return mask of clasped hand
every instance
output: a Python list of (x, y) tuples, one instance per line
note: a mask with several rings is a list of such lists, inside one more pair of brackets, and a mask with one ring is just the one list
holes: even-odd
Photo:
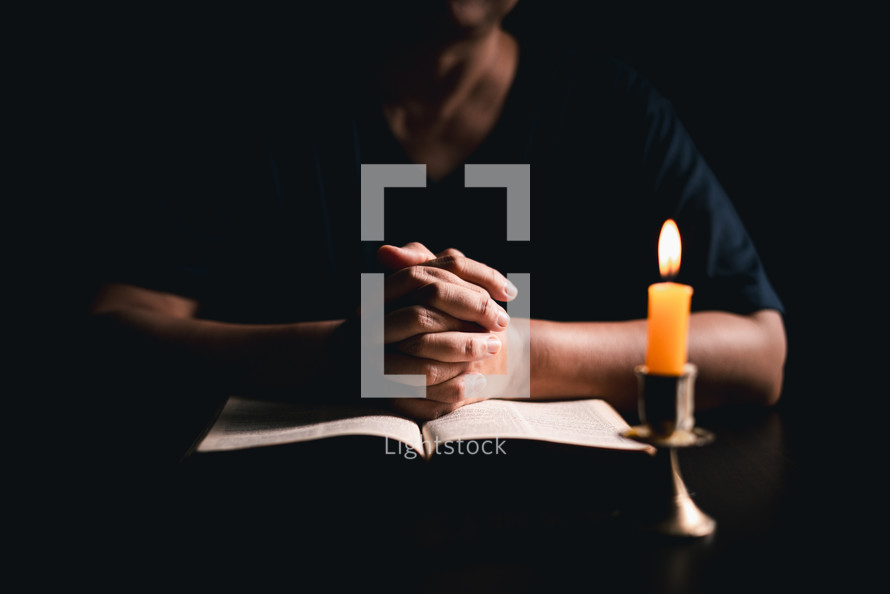
[(485, 374), (505, 374), (509, 336), (510, 318), (498, 301), (510, 301), (516, 297), (517, 290), (500, 272), (467, 257), (454, 248), (435, 255), (420, 243), (411, 243), (401, 247), (383, 245), (378, 252), (380, 263), (392, 273), (386, 276), (384, 294), (386, 312), (384, 320), (385, 370), (386, 374), (413, 374), (426, 376), (426, 399), (398, 398), (391, 401), (394, 408), (413, 417), (427, 419), (442, 415), (468, 403), (497, 395), (488, 390)]

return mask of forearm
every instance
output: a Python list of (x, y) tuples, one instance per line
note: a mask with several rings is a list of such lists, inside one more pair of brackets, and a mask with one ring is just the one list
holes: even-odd
[(297, 387), (334, 371), (326, 346), (337, 322), (312, 322), (282, 325), (244, 325), (224, 323), (207, 320), (173, 318), (150, 311), (125, 311), (96, 317), (96, 324), (104, 327), (103, 334), (115, 336), (119, 347), (130, 347), (132, 353), (156, 358), (156, 362), (165, 362), (178, 369), (188, 368), (197, 373), (206, 374), (236, 389), (250, 388), (269, 389)]
[(231, 390), (255, 390), (293, 389), (333, 374), (335, 368), (331, 350), (331, 338), (340, 321), (330, 321), (269, 325), (234, 324), (193, 317), (196, 307), (190, 307), (188, 301), (178, 297), (119, 286), (109, 297), (100, 297), (92, 312), (92, 328), (101, 355), (130, 368), (138, 368), (157, 375), (168, 373), (176, 375), (188, 374)]
[[(646, 320), (621, 322), (554, 322), (533, 320), (531, 330), (532, 365), (531, 374), (532, 397), (541, 399), (570, 396), (604, 397), (623, 411), (636, 407), (637, 386), (633, 368), (645, 362)], [(785, 337), (780, 316), (775, 312), (759, 312), (746, 317), (722, 312), (701, 312), (690, 315), (689, 360), (697, 365), (699, 372), (696, 388), (696, 407), (703, 409), (719, 405), (747, 403), (773, 404), (780, 395), (785, 355)]]

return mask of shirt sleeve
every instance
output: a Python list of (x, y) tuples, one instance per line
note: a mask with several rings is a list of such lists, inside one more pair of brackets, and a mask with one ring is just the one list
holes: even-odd
[(749, 234), (725, 190), (707, 163), (678, 117), (671, 103), (639, 75), (630, 70), (624, 82), (632, 97), (629, 104), (642, 112), (642, 181), (644, 190), (652, 192), (654, 207), (660, 219), (675, 218), (680, 230), (683, 247), (681, 266), (677, 281), (694, 285), (693, 309), (698, 310), (722, 310), (745, 314), (764, 309), (773, 309), (784, 313), (784, 307), (768, 278), (762, 261)]
[(126, 283), (201, 300), (206, 295), (214, 253), (220, 249), (223, 238), (219, 225), (218, 209), (213, 200), (213, 189), (207, 186), (211, 178), (195, 151), (190, 159), (173, 155), (174, 150), (168, 150), (163, 157), (158, 156), (132, 168), (125, 188), (121, 188), (120, 202), (112, 222), (115, 228), (108, 230), (109, 243), (102, 274), (106, 281)]

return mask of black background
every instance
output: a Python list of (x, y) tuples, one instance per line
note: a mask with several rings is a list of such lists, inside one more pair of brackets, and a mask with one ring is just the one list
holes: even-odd
[[(843, 10), (798, 3), (729, 3), (582, 3), (521, 0), (506, 24), (519, 33), (598, 47), (637, 68), (669, 99), (736, 205), (764, 260), (769, 276), (788, 308), (789, 381), (802, 387), (786, 392), (801, 415), (813, 412), (813, 404), (861, 406), (873, 349), (861, 343), (869, 306), (875, 301), (882, 276), (873, 265), (880, 235), (868, 225), (880, 219), (880, 189), (875, 183), (880, 137), (875, 99), (881, 75), (870, 69), (877, 57), (879, 40), (873, 30), (875, 16), (848, 4)], [(44, 279), (58, 278), (74, 295), (52, 303), (77, 316), (89, 298), (91, 263), (113, 248), (115, 222), (150, 188), (153, 167), (178, 140), (200, 131), (223, 133), (247, 111), (259, 109), (274, 91), (273, 78), (298, 85), (301, 80), (338, 77), (328, 64), (355, 65), (373, 31), (374, 3), (344, 3), (285, 10), (134, 8), (43, 16), (30, 54), (46, 60), (44, 66), (28, 73), (41, 84), (32, 106), (35, 177), (31, 187), (40, 205), (51, 204), (60, 224), (39, 247)]]
[[(885, 190), (876, 183), (879, 153), (886, 152), (875, 99), (884, 69), (873, 69), (880, 54), (875, 15), (848, 3), (841, 9), (801, 3), (577, 3), (521, 0), (509, 23), (518, 30), (570, 39), (599, 46), (638, 69), (669, 99), (736, 205), (787, 308), (789, 347), (785, 395), (780, 403), (789, 438), (814, 477), (827, 466), (836, 482), (828, 496), (863, 494), (875, 472), (868, 446), (877, 439), (871, 423), (882, 408), (881, 302), (880, 228)], [(113, 247), (114, 227), (150, 183), (151, 157), (169, 141), (196, 129), (223, 128), (259, 96), (269, 70), (285, 65), (295, 78), (324, 73), (326, 60), (349, 58), (349, 40), (365, 25), (352, 5), (307, 6), (286, 10), (121, 8), (104, 10), (77, 8), (25, 17), (29, 33), (14, 54), (23, 71), (21, 119), (25, 132), (19, 153), (26, 165), (23, 202), (35, 206), (36, 231), (28, 237), (26, 267), (34, 276), (37, 332), (30, 332), (31, 353), (40, 353), (28, 399), (67, 414), (78, 410), (71, 383), (79, 368), (79, 326), (93, 287), (92, 263)], [(51, 444), (27, 470), (46, 476), (60, 450)], [(68, 442), (64, 464), (70, 464), (77, 442)]]

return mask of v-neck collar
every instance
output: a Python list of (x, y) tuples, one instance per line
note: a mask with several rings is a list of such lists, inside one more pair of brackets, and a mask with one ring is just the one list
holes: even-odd
[[(458, 166), (440, 178), (434, 179), (427, 175), (426, 182), (428, 189), (440, 186), (464, 185), (464, 164), (503, 162), (504, 156), (503, 146), (511, 146), (509, 136), (518, 133), (516, 126), (522, 123), (519, 98), (527, 75), (528, 61), (525, 56), (524, 48), (520, 48), (520, 53), (514, 77), (504, 101), (503, 107), (493, 128), (474, 151)], [(357, 138), (358, 163), (414, 163), (393, 133), (383, 114), (382, 103), (379, 98), (379, 93), (374, 93), (370, 101), (366, 102), (358, 123), (359, 131), (367, 134), (369, 138), (376, 139), (380, 142), (366, 143)], [(526, 162), (525, 147), (517, 147), (516, 157), (513, 162)]]

